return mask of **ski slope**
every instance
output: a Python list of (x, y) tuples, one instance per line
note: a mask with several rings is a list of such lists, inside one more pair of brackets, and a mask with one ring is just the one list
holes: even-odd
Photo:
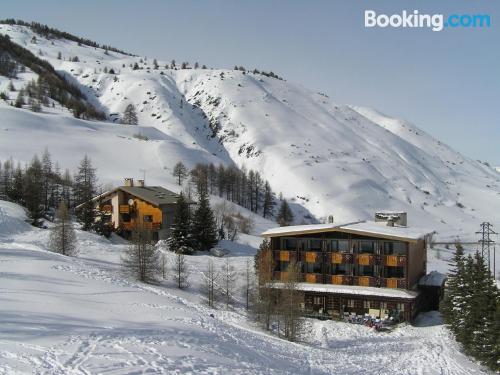
[[(1, 128), (0, 160), (12, 156), (23, 163), (48, 146), (55, 159), (72, 169), (86, 151), (94, 160), (103, 183), (117, 185), (124, 176), (137, 177), (145, 168), (149, 183), (175, 186), (170, 170), (179, 159), (191, 167), (198, 162), (232, 164), (258, 170), (274, 189), (292, 202), (299, 224), (309, 215), (320, 222), (332, 214), (336, 222), (371, 219), (376, 210), (400, 210), (408, 212), (409, 225), (434, 229), (441, 240), (459, 237), (473, 241), (480, 222), (489, 221), (500, 228), (500, 175), (485, 163), (465, 157), (410, 123), (384, 115), (372, 109), (334, 103), (326, 95), (313, 92), (297, 84), (246, 72), (221, 69), (166, 69), (166, 61), (158, 61), (159, 68), (154, 70), (152, 57), (135, 57), (85, 46), (61, 39), (48, 40), (40, 36), (32, 43), (33, 32), (28, 27), (0, 25), (0, 33), (8, 34), (12, 40), (46, 59), (70, 81), (79, 85), (92, 103), (107, 113), (108, 123), (76, 121), (63, 108), (47, 108), (41, 115), (17, 110), (5, 104), (0, 105)], [(137, 107), (140, 127), (119, 126), (119, 118), (129, 102)], [(13, 83), (21, 87), (33, 74), (28, 72)], [(147, 142), (132, 137), (139, 133), (150, 137)], [(0, 78), (0, 90), (5, 90), (9, 81)], [(72, 56), (79, 56), (79, 62), (68, 61)], [(103, 73), (112, 69), (118, 74)], [(141, 69), (132, 69), (136, 62)], [(56, 59), (60, 51), (63, 59)]]
[[(481, 367), (464, 356), (436, 312), (421, 315), (414, 326), (402, 325), (388, 333), (376, 332), (367, 327), (331, 321), (308, 320), (303, 342), (291, 343), (264, 332), (247, 316), (239, 288), (235, 294), (236, 304), (235, 309), (225, 310), (222, 303), (214, 310), (208, 308), (200, 291), (203, 271), (208, 259), (207, 255), (188, 256), (191, 285), (186, 291), (179, 291), (168, 278), (155, 286), (138, 283), (125, 277), (120, 268), (120, 259), (127, 244), (115, 237), (110, 241), (86, 232), (77, 231), (80, 253), (78, 258), (69, 258), (46, 251), (48, 231), (31, 227), (24, 222), (25, 216), (22, 207), (0, 200), (0, 223), (17, 223), (17, 227), (0, 225), (0, 360), (0, 374), (49, 374), (53, 375), (122, 374), (385, 374), (486, 374)], [(231, 250), (230, 261), (239, 275), (236, 287), (241, 288), (247, 259), (252, 260), (259, 237), (243, 236), (238, 243), (225, 243)], [(212, 258), (219, 267), (226, 259)]]

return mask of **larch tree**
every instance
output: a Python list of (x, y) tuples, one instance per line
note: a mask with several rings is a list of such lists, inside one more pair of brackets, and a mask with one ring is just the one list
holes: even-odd
[(228, 259), (227, 257), (222, 267), (222, 272), (221, 272), (223, 279), (222, 288), (222, 292), (226, 306), (226, 310), (229, 306), (233, 298), (234, 286), (236, 279), (236, 273), (234, 267), (230, 263), (229, 257)]
[(219, 295), (219, 289), (218, 287), (221, 275), (217, 270), (212, 259), (208, 259), (206, 270), (202, 273), (204, 280), (204, 290), (206, 294), (209, 307), (214, 307)]
[(137, 125), (138, 123), (138, 119), (136, 110), (134, 105), (130, 103), (130, 104), (127, 105), (123, 114), (122, 120), (122, 124), (131, 125)]
[(155, 282), (160, 272), (160, 254), (153, 240), (152, 232), (143, 222), (137, 223), (132, 232), (131, 242), (122, 259), (122, 265), (125, 272), (139, 281), (147, 283)]
[(186, 256), (182, 253), (176, 253), (174, 259), (172, 270), (172, 276), (174, 281), (176, 285), (179, 289), (184, 289), (189, 287), (189, 270)]
[(49, 243), (49, 249), (57, 253), (68, 256), (75, 256), (77, 253), (77, 246), (76, 237), (71, 218), (65, 202), (61, 202), (56, 213), (55, 224), (50, 230)]
[(258, 286), (258, 294), (255, 306), (255, 313), (265, 329), (270, 330), (272, 316), (275, 312), (274, 291), (271, 284), (273, 279), (274, 262), (272, 254), (270, 240), (264, 239), (259, 248), (255, 256), (255, 264), (254, 264), (257, 276)]
[(295, 261), (291, 261), (287, 267), (285, 280), (283, 282), (283, 287), (280, 291), (279, 296), (279, 308), (281, 317), (284, 324), (284, 336), (290, 341), (296, 341), (300, 336), (303, 321), (301, 315), (300, 303), (303, 302), (303, 296), (298, 287), (298, 283), (300, 280), (300, 266)]
[(175, 164), (172, 174), (176, 179), (179, 186), (183, 184), (182, 183), (188, 175), (188, 170), (184, 164), (180, 161)]

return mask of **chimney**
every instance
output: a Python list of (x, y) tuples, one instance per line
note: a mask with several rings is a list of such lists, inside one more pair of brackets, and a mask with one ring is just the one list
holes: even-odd
[(144, 187), (145, 185), (145, 181), (143, 179), (139, 179), (138, 182), (138, 186), (140, 187)]
[(390, 227), (394, 227), (394, 218), (390, 217), (392, 218), (388, 218), (387, 220), (387, 224), (386, 225)]
[(125, 178), (124, 181), (124, 186), (129, 187), (133, 187), (134, 185), (133, 178)]

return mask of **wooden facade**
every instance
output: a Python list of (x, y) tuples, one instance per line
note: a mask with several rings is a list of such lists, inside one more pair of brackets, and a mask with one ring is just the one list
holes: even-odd
[[(138, 185), (134, 186), (132, 179), (125, 179), (125, 185), (114, 189), (99, 196), (94, 198), (92, 201), (96, 208), (102, 213), (101, 218), (110, 229), (128, 239), (132, 232), (137, 228), (143, 228), (152, 231), (153, 240), (165, 239), (169, 237), (175, 214), (177, 207), (177, 201), (178, 195), (161, 187), (155, 186), (145, 186), (143, 181), (140, 180)], [(189, 201), (188, 204), (194, 203)]]
[[(275, 281), (285, 281), (287, 268), (291, 261), (298, 262), (301, 272), (300, 281), (307, 284), (324, 284), (360, 287), (359, 291), (351, 288), (352, 292), (335, 292), (335, 288), (323, 288), (325, 292), (304, 289), (303, 298), (303, 307), (306, 312), (334, 318), (348, 312), (375, 315), (379, 317), (392, 316), (402, 320), (411, 320), (419, 310), (419, 296), (417, 290), (417, 282), (426, 272), (426, 240), (370, 233), (361, 234), (359, 230), (355, 232), (347, 230), (321, 231), (307, 232), (306, 225), (303, 230), (298, 230), (294, 233), (269, 235), (275, 267), (273, 277)], [(408, 292), (404, 293), (382, 293), (378, 294), (377, 290), (384, 291), (380, 288), (395, 289)]]

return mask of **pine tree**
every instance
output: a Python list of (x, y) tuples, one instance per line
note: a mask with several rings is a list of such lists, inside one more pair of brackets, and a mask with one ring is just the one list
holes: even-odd
[(92, 167), (91, 159), (86, 154), (84, 158), (80, 163), (77, 173), (74, 178), (74, 196), (76, 205), (82, 205), (77, 211), (77, 216), (78, 220), (82, 225), (82, 229), (87, 231), (91, 229), (94, 223), (95, 214), (92, 199), (96, 194), (96, 187), (97, 183), (96, 174), (96, 169)]
[(198, 205), (193, 217), (193, 238), (196, 244), (198, 250), (207, 251), (215, 245), (217, 244), (217, 230), (213, 214), (206, 191), (202, 190), (199, 194)]
[(153, 61), (153, 67), (156, 71), (159, 67), (158, 63), (156, 59), (156, 57)]
[(122, 124), (133, 125), (137, 125), (138, 123), (138, 119), (135, 107), (133, 104), (128, 104), (123, 114), (122, 123)]
[(77, 246), (76, 237), (68, 209), (65, 203), (61, 202), (57, 211), (55, 222), (55, 225), (50, 229), (49, 248), (53, 251), (68, 256), (75, 256), (77, 253)]
[(25, 105), (24, 96), (24, 90), (22, 89), (20, 89), (14, 105), (15, 105), (16, 108), (22, 108), (23, 105)]
[(42, 174), (43, 182), (42, 186), (43, 190), (44, 206), (45, 211), (47, 211), (49, 207), (49, 202), (50, 196), (52, 189), (52, 179), (53, 177), (51, 156), (46, 147), (42, 156)]
[(286, 200), (283, 200), (277, 216), (277, 222), (278, 222), (280, 226), (287, 226), (293, 223), (294, 217), (292, 212)]
[(187, 177), (188, 173), (188, 171), (184, 164), (180, 161), (175, 164), (175, 165), (173, 169), (173, 175), (177, 180), (179, 186), (182, 185), (183, 180)]
[(42, 165), (37, 155), (35, 155), (30, 164), (24, 176), (23, 187), (23, 200), (26, 207), (27, 208), (31, 218), (35, 221), (43, 217), (44, 210), (43, 205), (44, 201), (43, 196), (43, 176)]
[(464, 279), (463, 281), (464, 271), (464, 250), (462, 245), (458, 241), (455, 245), (456, 248), (454, 256), (451, 261), (450, 266), (450, 270), (447, 277), (446, 293), (440, 308), (445, 322), (453, 331), (457, 318), (457, 309), (454, 308), (457, 303), (462, 303), (461, 294), (464, 290), (463, 289)]
[(169, 249), (175, 253), (192, 254), (193, 252), (193, 240), (191, 232), (191, 220), (189, 206), (182, 192), (177, 201), (177, 210), (174, 217), (174, 222), (171, 228), (171, 234), (167, 242)]

